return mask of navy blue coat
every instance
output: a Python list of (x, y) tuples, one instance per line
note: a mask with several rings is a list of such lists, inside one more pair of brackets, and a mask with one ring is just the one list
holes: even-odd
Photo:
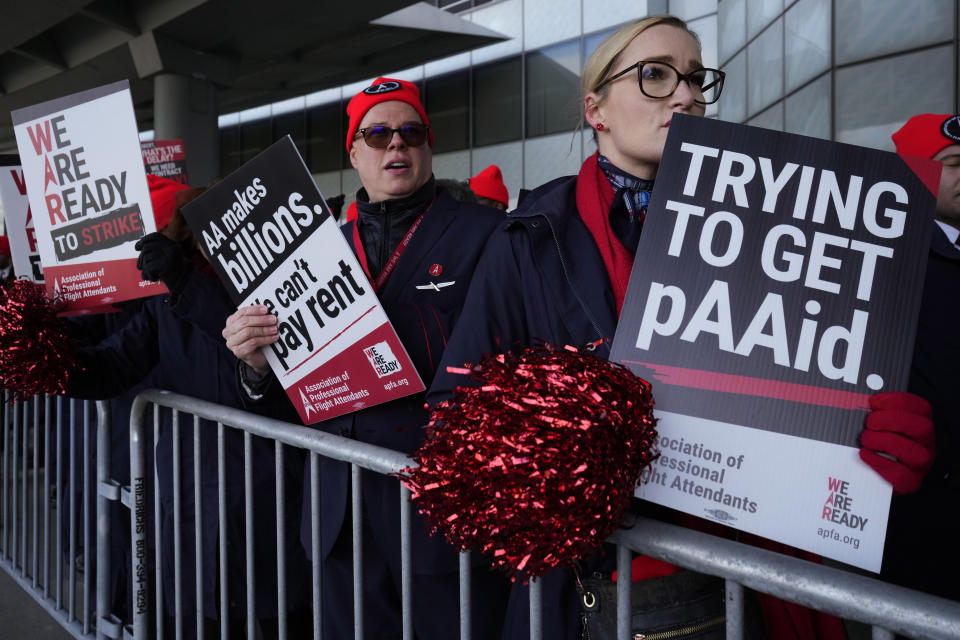
[(960, 403), (957, 392), (960, 387), (960, 332), (956, 329), (960, 314), (960, 251), (950, 243), (940, 227), (933, 229), (908, 390), (927, 399), (931, 403), (936, 433), (936, 459), (919, 492), (893, 498), (881, 576), (897, 583), (960, 601), (960, 546), (960, 514), (955, 506), (960, 502)]
[[(477, 362), (483, 354), (517, 350), (540, 341), (580, 347), (602, 338), (612, 338), (617, 324), (616, 305), (604, 263), (592, 237), (575, 208), (576, 177), (566, 177), (549, 182), (528, 195), (521, 208), (511, 213), (501, 228), (492, 235), (476, 271), (459, 322), (447, 346), (441, 366), (427, 395), (431, 405), (450, 396), (453, 389), (467, 381), (462, 375), (448, 373), (445, 367)], [(579, 599), (571, 570), (562, 569), (549, 572), (542, 578), (544, 615), (543, 624), (544, 638), (579, 638)], [(503, 637), (522, 638), (528, 635), (527, 589), (518, 583), (514, 586)], [(594, 352), (600, 358), (609, 358), (610, 342), (604, 342)]]
[[(234, 407), (243, 406), (234, 375), (236, 360), (220, 335), (227, 317), (235, 308), (220, 282), (194, 271), (174, 304), (165, 295), (148, 298), (139, 312), (121, 329), (95, 347), (84, 349), (80, 360), (86, 370), (71, 382), (70, 396), (107, 399), (127, 389), (153, 371), (156, 384), (167, 390)], [(217, 491), (217, 431), (215, 422), (200, 421), (202, 523), (203, 609), (206, 617), (217, 617), (218, 535), (227, 536), (231, 618), (245, 615), (243, 523), (243, 434), (231, 429), (225, 429), (228, 532), (218, 532)], [(257, 618), (277, 616), (276, 590), (275, 501), (273, 446), (269, 441), (254, 436), (252, 462), (254, 471), (256, 614)], [(173, 613), (173, 438), (170, 411), (162, 411), (155, 456), (161, 505), (162, 571), (168, 614)], [(195, 611), (194, 584), (194, 547), (193, 420), (180, 420), (181, 510), (183, 614), (189, 616)], [(308, 576), (297, 534), (300, 514), (296, 508), (287, 508), (287, 557), (289, 608), (306, 604)], [(285, 458), (285, 486), (288, 505), (297, 505), (301, 498), (303, 457), (288, 449)]]
[[(503, 214), (492, 208), (457, 201), (441, 188), (436, 200), (423, 219), (386, 283), (378, 293), (379, 300), (424, 383), (428, 388), (437, 373), (447, 341), (459, 318), (471, 276), (489, 235), (503, 219)], [(424, 436), (423, 426), (428, 422), (424, 393), (420, 393), (328, 420), (315, 426), (325, 431), (410, 454), (418, 448)], [(349, 482), (348, 465), (321, 458), (321, 478), (323, 513), (321, 528), (322, 550), (325, 556), (329, 554), (345, 522)], [(374, 529), (384, 529), (387, 536), (398, 541), (399, 501), (396, 479), (367, 475), (364, 481), (364, 498)], [(415, 572), (426, 574), (457, 571), (458, 559), (453, 549), (442, 537), (422, 535), (425, 526), (414, 510), (413, 556)], [(310, 547), (308, 486), (305, 491), (302, 539), (306, 548)], [(450, 286), (437, 289), (416, 287), (430, 283), (453, 282)], [(341, 227), (348, 241), (352, 239), (354, 221)], [(438, 264), (442, 270), (439, 276), (432, 276), (429, 269)]]

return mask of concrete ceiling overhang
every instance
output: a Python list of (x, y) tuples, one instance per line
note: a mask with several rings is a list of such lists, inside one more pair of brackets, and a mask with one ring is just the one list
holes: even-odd
[(158, 73), (174, 73), (210, 81), (216, 87), (219, 113), (227, 113), (373, 77), (503, 40), (504, 36), (425, 3), (406, 0), (365, 0), (358, 2), (307, 0), (32, 0), (26, 3), (6, 3), (0, 23), (0, 153), (16, 151), (9, 111), (123, 79), (129, 79), (140, 129), (153, 127), (153, 76)]

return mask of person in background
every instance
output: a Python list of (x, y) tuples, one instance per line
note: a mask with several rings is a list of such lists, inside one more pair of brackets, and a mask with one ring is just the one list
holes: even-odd
[[(416, 85), (402, 80), (379, 78), (349, 101), (346, 147), (362, 184), (356, 199), (357, 217), (341, 227), (425, 385), (435, 376), (448, 338), (460, 316), (466, 289), (487, 238), (503, 219), (498, 210), (459, 201), (438, 185), (432, 173), (432, 133)], [(400, 558), (400, 513), (396, 479), (364, 472), (362, 511), (363, 569), (364, 627), (367, 638), (399, 637), (401, 627)], [(323, 637), (353, 638), (353, 581), (349, 465), (320, 457)], [(441, 535), (429, 536), (422, 519), (414, 513), (412, 529), (413, 625), (417, 638), (443, 640), (459, 634), (458, 555)], [(316, 426), (324, 431), (407, 453), (420, 447), (428, 418), (423, 392), (324, 421)], [(260, 349), (278, 340), (277, 319), (262, 306), (244, 306), (228, 318), (222, 335), (241, 362), (240, 381), (251, 399), (282, 392)], [(503, 575), (488, 571), (489, 560), (473, 553), (475, 567), (471, 574), (473, 638), (496, 638), (500, 634), (509, 584)], [(309, 554), (311, 546), (309, 483), (305, 488), (302, 541)]]
[[(135, 245), (140, 252), (137, 264), (144, 279), (164, 282), (170, 294), (147, 297), (120, 326), (99, 342), (83, 347), (77, 355), (77, 367), (69, 379), (67, 396), (102, 400), (124, 393), (149, 376), (156, 387), (232, 407), (244, 405), (234, 382), (236, 362), (219, 333), (234, 304), (203, 256), (179, 208), (204, 191), (151, 181), (153, 201), (168, 197), (166, 205), (157, 206), (159, 215), (168, 214), (163, 230), (143, 236)], [(227, 530), (218, 528), (218, 430), (215, 422), (199, 420), (200, 451), (194, 451), (193, 427), (181, 421), (178, 439), (174, 437), (171, 411), (161, 411), (154, 454), (160, 505), (160, 539), (164, 613), (168, 617), (165, 633), (173, 637), (175, 624), (175, 536), (181, 537), (181, 621), (185, 638), (195, 637), (195, 613), (199, 607), (205, 619), (205, 637), (216, 637), (222, 617), (228, 617), (230, 633), (243, 633), (247, 605), (244, 508), (244, 436), (237, 430), (225, 429), (224, 441)], [(264, 638), (279, 638), (277, 590), (276, 489), (273, 442), (253, 436), (251, 447), (254, 563), (255, 611)], [(286, 510), (287, 539), (279, 541), (286, 553), (288, 628), (292, 638), (309, 634), (308, 573), (298, 537), (299, 509)], [(288, 450), (284, 458), (285, 503), (292, 506), (301, 503), (303, 456), (298, 450)], [(229, 611), (219, 611), (219, 579), (218, 540), (226, 538)], [(200, 557), (195, 557), (194, 456), (200, 457), (201, 530)], [(180, 457), (180, 529), (175, 528), (174, 461), (176, 448)], [(194, 588), (194, 568), (198, 563), (204, 572), (200, 602)]]
[[(439, 371), (427, 396), (431, 405), (449, 398), (456, 386), (470, 384), (469, 378), (447, 370), (478, 362), (483, 354), (521, 349), (539, 342), (592, 348), (595, 357), (609, 358), (611, 345), (673, 114), (701, 115), (721, 94), (725, 73), (704, 67), (698, 38), (681, 19), (671, 16), (654, 16), (626, 24), (600, 44), (585, 63), (581, 83), (584, 112), (599, 149), (583, 163), (578, 175), (559, 178), (534, 190), (491, 237), (470, 287), (461, 321), (448, 344)], [(634, 595), (650, 605), (641, 614), (658, 607), (673, 607), (674, 616), (661, 618), (662, 630), (677, 632), (703, 620), (693, 617), (694, 604), (702, 595), (699, 584), (710, 586), (709, 578), (643, 555), (633, 560)], [(580, 638), (581, 624), (574, 571), (556, 568), (542, 577), (544, 638)], [(759, 598), (770, 637), (816, 639), (845, 637), (841, 620), (769, 597)], [(529, 637), (528, 588), (515, 583), (509, 604), (504, 637), (509, 639)], [(609, 572), (613, 553), (592, 559), (585, 570)], [(751, 623), (760, 620), (748, 611), (747, 637), (763, 637), (764, 631)], [(691, 516), (685, 525), (706, 529), (711, 523)], [(678, 519), (675, 511), (655, 509), (660, 517)], [(736, 536), (736, 532), (717, 524), (718, 534)], [(723, 633), (722, 624), (715, 621), (713, 633)]]
[(437, 179), (437, 186), (443, 188), (453, 197), (458, 201), (476, 204), (480, 204), (480, 200), (465, 182), (452, 179)]
[[(898, 154), (927, 158), (942, 163), (939, 189), (908, 389), (930, 402), (936, 433), (936, 455), (930, 471), (923, 479), (916, 492), (894, 497), (892, 502), (881, 576), (897, 584), (960, 601), (960, 511), (956, 508), (960, 501), (960, 407), (956, 391), (960, 386), (960, 335), (956, 330), (956, 320), (960, 313), (960, 305), (955, 294), (960, 287), (960, 114), (921, 114), (910, 118), (892, 137)], [(908, 448), (911, 442), (898, 443)]]
[(490, 165), (478, 174), (467, 180), (467, 184), (477, 196), (481, 204), (493, 207), (502, 211), (506, 211), (509, 205), (509, 195), (508, 190), (504, 183), (500, 168), (496, 165)]

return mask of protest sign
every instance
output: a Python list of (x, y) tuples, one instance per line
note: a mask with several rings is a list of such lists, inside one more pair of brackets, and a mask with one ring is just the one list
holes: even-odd
[(14, 272), (17, 277), (40, 283), (44, 282), (38, 248), (36, 234), (19, 157), (15, 155), (0, 155), (0, 203), (2, 201), (7, 234), (10, 244)]
[(356, 258), (342, 234), (289, 135), (275, 143), (183, 208), (184, 215), (234, 301), (239, 305), (262, 304), (278, 317), (279, 341), (263, 349), (269, 363), (306, 425), (424, 390), (424, 386)]
[(858, 458), (858, 442), (872, 393), (906, 389), (939, 176), (936, 163), (903, 159), (895, 154), (701, 118), (675, 115), (658, 173), (611, 356), (652, 382), (659, 423), (661, 457), (650, 467), (637, 496), (873, 571), (880, 568), (891, 486)]
[(65, 301), (65, 313), (74, 313), (124, 300), (165, 292), (164, 285), (141, 280), (134, 243), (156, 229), (143, 166), (128, 81), (122, 81), (11, 112), (48, 293)]
[(186, 163), (183, 140), (155, 140), (141, 143), (141, 151), (146, 173), (176, 181), (187, 185)]

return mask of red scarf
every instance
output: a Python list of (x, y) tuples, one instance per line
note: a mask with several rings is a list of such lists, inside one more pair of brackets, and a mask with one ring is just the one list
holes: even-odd
[(633, 254), (627, 250), (614, 234), (609, 223), (609, 215), (615, 194), (614, 189), (598, 165), (596, 152), (584, 162), (578, 175), (576, 186), (576, 204), (579, 215), (590, 232), (601, 255), (615, 296), (618, 318), (622, 308), (634, 259)]

